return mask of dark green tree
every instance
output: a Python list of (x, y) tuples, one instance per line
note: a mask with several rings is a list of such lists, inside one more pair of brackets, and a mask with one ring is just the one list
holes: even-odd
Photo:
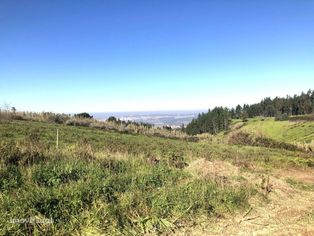
[(91, 119), (94, 117), (89, 114), (90, 113), (82, 112), (84, 113), (79, 113), (74, 115), (74, 117), (84, 119)]

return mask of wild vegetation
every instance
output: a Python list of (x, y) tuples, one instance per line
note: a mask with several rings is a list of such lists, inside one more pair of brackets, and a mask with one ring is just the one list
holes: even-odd
[(215, 134), (223, 130), (227, 130), (229, 129), (230, 121), (230, 114), (229, 109), (220, 107), (215, 107), (212, 111), (210, 110), (206, 113), (199, 114), (198, 118), (197, 119), (193, 119), (191, 123), (187, 125), (186, 130), (187, 134), (194, 135), (196, 134), (207, 133)]
[[(313, 154), (299, 150), (290, 151), (279, 148), (252, 147), (245, 144), (241, 146), (227, 145), (223, 143), (192, 142), (135, 134), (125, 134), (87, 127), (42, 122), (12, 121), (0, 121), (0, 158), (1, 162), (0, 181), (0, 234), (23, 235), (108, 234), (112, 235), (165, 234), (172, 234), (185, 231), (204, 222), (212, 222), (216, 219), (226, 219), (241, 215), (254, 206), (252, 199), (266, 205), (269, 193), (278, 191), (264, 183), (266, 176), (277, 171), (291, 168), (307, 170), (314, 166)], [(56, 143), (56, 129), (59, 129), (59, 145), (57, 150)], [(285, 182), (288, 186), (296, 186), (295, 181)], [(313, 191), (309, 186), (301, 191)], [(16, 223), (21, 218), (29, 221)], [(252, 173), (255, 173), (254, 181), (252, 183)]]
[(252, 104), (253, 105), (244, 104), (242, 108), (240, 104), (237, 107), (230, 110), (232, 118), (239, 118), (247, 116), (251, 118), (258, 116), (272, 117), (284, 115), (288, 116), (295, 115), (303, 115), (310, 114), (314, 112), (314, 91), (309, 89), (307, 93), (302, 92), (301, 95), (297, 95), (291, 96), (287, 95), (286, 98), (277, 97), (273, 99), (268, 97), (263, 99), (260, 103)]
[(100, 121), (95, 119), (89, 114), (85, 112), (77, 114), (72, 115), (68, 114), (63, 114), (48, 112), (43, 112), (39, 113), (33, 112), (18, 112), (13, 106), (10, 110), (7, 106), (7, 108), (0, 110), (0, 120), (6, 121), (8, 120), (12, 121), (14, 120), (44, 122), (60, 124), (64, 124), (70, 126), (75, 126), (90, 127), (110, 131), (114, 131), (122, 133), (142, 134), (163, 137), (173, 138), (180, 139), (184, 139), (195, 140), (195, 138), (190, 137), (186, 135), (187, 134), (181, 130), (183, 129), (173, 129), (167, 126), (161, 127), (156, 127), (150, 124), (146, 123), (141, 123), (130, 121), (122, 121), (115, 117), (110, 117), (105, 121)]
[[(202, 235), (254, 233), (281, 234), (284, 230), (292, 234), (314, 234), (314, 219), (313, 215), (314, 187), (314, 122), (311, 115), (289, 116), (284, 120), (275, 118), (261, 117), (250, 118), (242, 115), (242, 119), (231, 119), (232, 115), (227, 108), (215, 108), (207, 113), (199, 115), (186, 129), (187, 135), (182, 131), (123, 121), (113, 117), (104, 122), (97, 121), (87, 113), (81, 113), (74, 116), (64, 114), (44, 113), (20, 113), (16, 109), (1, 111), (0, 119), (0, 235), (170, 235), (175, 234)], [(282, 219), (282, 224), (276, 224), (278, 216)], [(291, 210), (281, 215), (287, 208)]]
[(246, 122), (247, 118), (252, 118), (257, 116), (270, 117), (276, 117), (276, 120), (300, 120), (298, 119), (314, 120), (314, 115), (307, 115), (314, 113), (314, 91), (308, 90), (307, 94), (302, 92), (299, 96), (295, 95), (292, 97), (287, 95), (286, 99), (278, 97), (272, 99), (268, 97), (264, 99), (259, 103), (250, 105), (246, 104), (242, 106), (238, 105), (234, 108), (229, 109), (227, 108), (217, 107), (205, 113), (200, 114), (196, 119), (193, 119), (191, 123), (187, 125), (186, 132), (191, 135), (206, 133), (215, 134), (220, 131), (229, 129), (230, 119), (241, 119)]

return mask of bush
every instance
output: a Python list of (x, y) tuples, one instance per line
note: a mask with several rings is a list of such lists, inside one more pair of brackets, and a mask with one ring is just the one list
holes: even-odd
[[(42, 117), (44, 121), (47, 121), (52, 123), (63, 124), (69, 119), (70, 119), (69, 115), (63, 114), (54, 113), (50, 112), (44, 112), (41, 114), (41, 118)], [(35, 117), (39, 115), (37, 114), (36, 114)]]
[(292, 116), (288, 117), (288, 120), (291, 121), (314, 121), (314, 114), (311, 114), (307, 115), (302, 115)]
[(298, 151), (296, 150), (302, 151), (302, 149), (298, 148), (298, 146), (291, 144), (274, 140), (269, 138), (258, 136), (259, 137), (254, 137), (253, 135), (240, 131), (231, 134), (228, 138), (228, 142), (229, 144), (242, 145), (255, 146), (259, 146), (271, 148), (277, 148), (284, 149), (292, 151)]
[(285, 121), (289, 119), (289, 116), (286, 114), (277, 114), (275, 117), (275, 121)]
[(78, 126), (89, 127), (92, 123), (93, 122), (89, 119), (70, 119), (66, 121), (65, 124), (71, 126)]
[(76, 114), (74, 116), (75, 118), (86, 119), (91, 119), (94, 117), (89, 114), (85, 112), (82, 113)]

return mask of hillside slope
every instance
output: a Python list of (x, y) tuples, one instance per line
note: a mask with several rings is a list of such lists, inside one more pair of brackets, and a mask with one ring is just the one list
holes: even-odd
[[(13, 121), (0, 123), (0, 234), (19, 235), (24, 234), (57, 235), (72, 234), (95, 235), (128, 235), (191, 234), (196, 231), (196, 235), (221, 234), (251, 234), (255, 232), (267, 234), (281, 234), (285, 226), (289, 228), (289, 233), (306, 235), (314, 232), (310, 226), (314, 224), (314, 209), (312, 205), (314, 189), (313, 169), (314, 159), (311, 153), (261, 147), (240, 146), (199, 142), (191, 142), (141, 135), (115, 133), (86, 127), (77, 127), (37, 122)], [(59, 149), (56, 148), (56, 133), (59, 129)], [(25, 219), (33, 219), (22, 223), (13, 223)], [(279, 216), (283, 221), (279, 224), (276, 220)], [(241, 227), (236, 226), (241, 223)]]
[(314, 139), (314, 121), (275, 121), (274, 118), (255, 118), (250, 120), (240, 129), (246, 132), (261, 135), (268, 137), (275, 140), (289, 143), (302, 142), (311, 143)]

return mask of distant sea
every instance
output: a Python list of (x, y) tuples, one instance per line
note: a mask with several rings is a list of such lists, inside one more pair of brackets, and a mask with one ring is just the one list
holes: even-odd
[(183, 124), (186, 125), (191, 122), (193, 118), (196, 118), (198, 114), (205, 111), (197, 110), (199, 111), (157, 111), (135, 112), (107, 112), (91, 113), (95, 119), (101, 120), (105, 120), (112, 116), (120, 119), (126, 121), (143, 122), (152, 124), (156, 126), (164, 126), (179, 127)]

